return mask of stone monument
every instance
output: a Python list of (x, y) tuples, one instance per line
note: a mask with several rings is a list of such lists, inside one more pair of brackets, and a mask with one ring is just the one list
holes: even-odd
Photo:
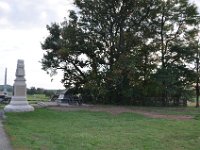
[(17, 65), (16, 74), (16, 80), (15, 78), (14, 83), (13, 96), (12, 96), (10, 104), (6, 105), (4, 109), (5, 112), (21, 112), (34, 111), (34, 108), (30, 105), (29, 104), (26, 97), (26, 85), (25, 81), (26, 81), (24, 77), (25, 75), (24, 65), (24, 61), (22, 60), (18, 60)]
[(8, 91), (7, 93), (7, 67), (5, 70), (5, 74), (4, 87), (3, 91), (4, 95), (7, 95)]

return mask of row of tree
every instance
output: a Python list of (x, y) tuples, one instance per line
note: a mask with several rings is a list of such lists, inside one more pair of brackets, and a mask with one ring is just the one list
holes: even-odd
[(60, 91), (58, 90), (47, 90), (42, 88), (38, 88), (32, 87), (31, 88), (27, 88), (27, 94), (32, 95), (39, 94), (43, 94), (48, 97), (51, 97), (57, 93), (57, 91)]
[(69, 18), (64, 20), (61, 24), (53, 23), (47, 26), (49, 35), (42, 44), (42, 49), (46, 51), (41, 62), (43, 69), (52, 75), (59, 69), (63, 70), (64, 74), (62, 81), (66, 88), (74, 88), (76, 92), (81, 93), (84, 100), (97, 103), (122, 104), (149, 105), (167, 106), (172, 105), (186, 105), (187, 100), (194, 88), (194, 83), (196, 83), (197, 97), (199, 94), (199, 52), (198, 48), (199, 18), (197, 8), (194, 4), (189, 3), (188, 0), (74, 0), (76, 10), (70, 11)]

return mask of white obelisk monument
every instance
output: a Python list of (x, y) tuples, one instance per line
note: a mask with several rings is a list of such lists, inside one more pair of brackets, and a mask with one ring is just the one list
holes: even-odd
[(24, 77), (25, 75), (24, 65), (24, 61), (22, 60), (18, 60), (17, 64), (16, 75), (16, 79), (14, 81), (14, 87), (13, 91), (14, 93), (11, 99), (11, 100), (10, 104), (6, 105), (4, 109), (6, 113), (7, 112), (21, 112), (34, 111), (34, 108), (30, 105), (29, 104), (26, 97), (26, 85), (25, 81), (26, 81)]
[(3, 91), (4, 95), (7, 95), (8, 91), (7, 93), (7, 67), (5, 70), (5, 75), (4, 86), (4, 90)]

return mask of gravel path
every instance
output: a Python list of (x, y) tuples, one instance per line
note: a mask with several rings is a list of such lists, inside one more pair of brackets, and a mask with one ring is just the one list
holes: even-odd
[(13, 150), (10, 144), (10, 142), (6, 134), (5, 133), (2, 122), (0, 119), (0, 150)]

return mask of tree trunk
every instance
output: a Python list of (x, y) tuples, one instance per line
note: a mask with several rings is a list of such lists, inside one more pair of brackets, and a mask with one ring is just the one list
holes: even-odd
[(196, 89), (196, 107), (199, 107), (199, 86), (197, 82)]
[(196, 66), (197, 64), (196, 69), (197, 74), (196, 87), (196, 107), (199, 107), (199, 60), (197, 57), (196, 62)]

